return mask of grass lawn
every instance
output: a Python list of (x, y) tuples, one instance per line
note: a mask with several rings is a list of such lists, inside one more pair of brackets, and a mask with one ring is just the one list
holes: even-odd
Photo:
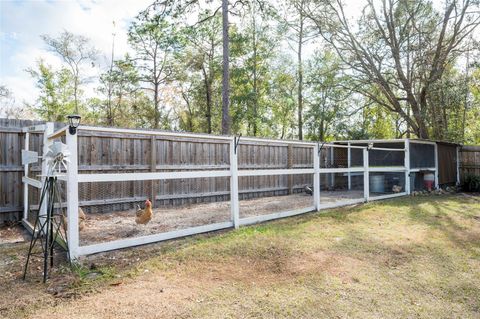
[[(450, 196), (406, 197), (290, 218), (222, 233), (200, 236), (90, 257), (72, 275), (63, 270), (55, 274), (47, 287), (32, 281), (25, 283), (16, 278), (18, 271), (12, 278), (0, 277), (0, 317), (71, 318), (283, 318), (480, 318), (480, 197), (456, 195)], [(21, 267), (26, 245), (19, 244), (0, 249), (4, 267)]]

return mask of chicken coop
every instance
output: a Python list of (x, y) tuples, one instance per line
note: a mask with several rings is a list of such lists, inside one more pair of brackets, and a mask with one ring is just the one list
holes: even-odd
[[(458, 173), (448, 160), (456, 165), (457, 145), (420, 140), (340, 141), (325, 143), (228, 136), (86, 126), (80, 126), (73, 135), (67, 126), (55, 129), (53, 123), (24, 128), (26, 152), (34, 145), (28, 141), (34, 136), (42, 142), (35, 144), (40, 154), (56, 141), (60, 141), (68, 146), (69, 154), (66, 172), (58, 177), (63, 196), (57, 208), (66, 214), (69, 250), (71, 258), (111, 250), (134, 246), (196, 234), (237, 227), (329, 208), (406, 195), (417, 188), (426, 187), (434, 188), (443, 183), (455, 183)], [(32, 230), (32, 222), (42, 210), (38, 198), (47, 164), (43, 160), (40, 165), (42, 174), (33, 174), (28, 164), (24, 165), (24, 207), (23, 224)], [(79, 207), (86, 216), (79, 230)], [(138, 223), (137, 216), (148, 213), (146, 222)]]

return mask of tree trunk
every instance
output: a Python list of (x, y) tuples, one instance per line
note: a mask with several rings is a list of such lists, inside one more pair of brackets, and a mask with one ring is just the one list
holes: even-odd
[(255, 17), (254, 15), (252, 20), (253, 24), (253, 37), (252, 41), (253, 47), (253, 98), (254, 96), (253, 103), (253, 118), (252, 124), (253, 126), (253, 136), (257, 136), (257, 127), (258, 105), (258, 100), (257, 69), (257, 57), (256, 28)]
[(154, 85), (154, 128), (157, 129), (159, 128), (160, 120), (159, 103), (158, 99), (159, 93), (159, 85), (160, 84), (156, 83)]
[(78, 76), (79, 78), (79, 73), (78, 68), (76, 68), (76, 72), (74, 75), (74, 97), (75, 113), (78, 114), (79, 114), (78, 101), (78, 89), (79, 81)]
[(303, 87), (303, 74), (302, 55), (303, 33), (303, 26), (304, 20), (301, 12), (300, 21), (300, 25), (298, 41), (298, 49), (297, 53), (298, 65), (298, 136), (299, 140), (303, 140), (303, 95), (302, 91)]
[(222, 134), (226, 135), (230, 134), (230, 126), (229, 103), (230, 105), (229, 96), (230, 89), (229, 84), (229, 36), (228, 13), (228, 0), (222, 0), (222, 17), (223, 31), (222, 29), (223, 37), (223, 67), (222, 90)]
[(210, 79), (205, 69), (205, 66), (202, 66), (202, 71), (204, 78), (204, 82), (206, 93), (206, 98), (207, 110), (206, 114), (207, 120), (207, 133), (211, 134), (212, 132), (212, 84)]

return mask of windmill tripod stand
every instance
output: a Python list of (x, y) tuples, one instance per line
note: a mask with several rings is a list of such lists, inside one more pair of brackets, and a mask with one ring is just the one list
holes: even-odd
[[(67, 253), (68, 260), (70, 260), (65, 221), (65, 217), (62, 212), (62, 199), (58, 183), (57, 176), (47, 176), (41, 193), (39, 205), (39, 212), (36, 217), (33, 229), (33, 234), (30, 243), (26, 262), (24, 268), (23, 278), (25, 281), (29, 264), (33, 256), (40, 255), (43, 260), (43, 281), (45, 284), (48, 277), (49, 266), (51, 269), (54, 264), (54, 253), (56, 249), (61, 249)], [(35, 251), (36, 246), (40, 246), (40, 251)], [(42, 212), (42, 208), (45, 204), (46, 209)]]

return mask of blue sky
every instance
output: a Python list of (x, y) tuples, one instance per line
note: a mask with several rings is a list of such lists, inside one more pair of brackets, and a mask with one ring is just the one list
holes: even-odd
[[(112, 21), (116, 22), (115, 32), (116, 52), (117, 57), (123, 56), (128, 50), (126, 38), (126, 32), (129, 23), (136, 15), (140, 11), (150, 4), (153, 0), (54, 0), (44, 1), (36, 0), (22, 1), (0, 0), (0, 84), (5, 85), (13, 91), (17, 103), (24, 101), (32, 103), (37, 95), (35, 84), (24, 69), (35, 66), (36, 60), (41, 57), (48, 63), (56, 67), (60, 65), (60, 60), (48, 51), (40, 37), (43, 34), (55, 35), (60, 33), (64, 30), (87, 36), (92, 40), (92, 44), (96, 47), (105, 55), (110, 55), (112, 36), (114, 30)], [(94, 75), (100, 72), (105, 59), (101, 57), (98, 62), (99, 68), (87, 70), (89, 74)]]

